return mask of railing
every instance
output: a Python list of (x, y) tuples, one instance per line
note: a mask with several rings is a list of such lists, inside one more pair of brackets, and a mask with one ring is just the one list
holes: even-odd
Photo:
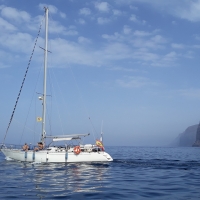
[[(0, 152), (1, 150), (1, 149), (5, 148), (10, 149), (23, 149), (23, 143), (22, 145), (10, 144), (0, 144)], [(93, 146), (87, 148), (83, 146), (80, 147), (80, 148), (82, 152), (91, 149), (91, 151), (96, 152), (102, 151), (102, 149), (95, 145), (91, 145)], [(43, 149), (49, 149), (47, 148), (54, 147), (68, 149), (73, 148), (78, 145), (69, 145), (65, 146), (61, 145), (59, 146), (55, 146), (51, 145), (53, 146), (47, 146)], [(29, 150), (34, 150), (36, 146), (37, 147), (39, 146), (30, 144), (28, 145), (29, 147), (28, 151)]]
[[(0, 150), (4, 148), (11, 149), (23, 149), (24, 144), (20, 145), (12, 144), (0, 144)], [(29, 146), (29, 150), (33, 150), (36, 146), (31, 144), (27, 145)]]

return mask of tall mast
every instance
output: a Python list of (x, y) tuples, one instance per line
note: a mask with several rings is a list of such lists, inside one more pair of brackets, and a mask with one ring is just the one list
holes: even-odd
[(44, 74), (43, 91), (43, 106), (42, 123), (42, 129), (41, 142), (44, 142), (44, 138), (46, 133), (45, 131), (46, 115), (46, 82), (47, 66), (47, 61), (48, 45), (48, 11), (49, 11), (47, 7), (43, 8), (45, 9), (45, 40), (44, 57)]

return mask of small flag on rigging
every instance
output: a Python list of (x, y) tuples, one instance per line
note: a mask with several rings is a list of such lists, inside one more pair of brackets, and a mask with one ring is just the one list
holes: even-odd
[(37, 122), (41, 122), (42, 121), (42, 117), (37, 117)]

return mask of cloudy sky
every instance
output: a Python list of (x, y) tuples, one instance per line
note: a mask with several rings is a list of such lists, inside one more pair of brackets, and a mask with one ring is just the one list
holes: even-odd
[[(89, 0), (36, 0), (32, 1), (22, 0), (0, 0), (0, 75), (1, 83), (0, 87), (1, 97), (0, 103), (1, 115), (1, 138), (3, 139), (24, 75), (38, 32), (40, 24), (43, 24), (44, 6), (49, 6), (49, 57), (48, 66), (55, 78), (64, 92), (56, 96), (50, 95), (52, 99), (68, 99), (58, 104), (66, 115), (61, 121), (58, 117), (53, 117), (53, 122), (63, 121), (64, 134), (81, 133), (91, 131), (99, 133), (101, 129), (102, 119), (106, 145), (138, 145), (142, 146), (167, 145), (189, 126), (199, 123), (200, 117), (200, 14), (200, 0), (109, 0), (105, 1)], [(8, 134), (11, 140), (16, 137), (13, 132), (19, 133), (23, 129), (22, 120), (28, 121), (27, 116), (23, 111), (29, 111), (29, 107), (24, 107), (28, 100), (28, 93), (35, 97), (30, 91), (36, 87), (34, 94), (42, 92), (38, 82), (41, 75), (37, 75), (43, 64), (43, 52), (40, 47), (44, 47), (44, 28), (42, 28), (34, 53), (23, 91), (21, 95), (11, 129)], [(25, 132), (35, 130), (30, 126), (25, 128)]]

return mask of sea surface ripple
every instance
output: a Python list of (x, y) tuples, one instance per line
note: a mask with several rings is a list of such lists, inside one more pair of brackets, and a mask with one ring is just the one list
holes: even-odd
[(0, 199), (82, 199), (158, 199), (200, 199), (200, 148), (145, 147), (107, 147), (105, 151), (109, 152), (114, 159), (112, 163), (79, 163), (59, 164), (23, 163), (10, 160), (6, 160), (2, 153), (0, 153), (0, 164), (1, 162), (0, 173), (1, 177), (0, 182)]

